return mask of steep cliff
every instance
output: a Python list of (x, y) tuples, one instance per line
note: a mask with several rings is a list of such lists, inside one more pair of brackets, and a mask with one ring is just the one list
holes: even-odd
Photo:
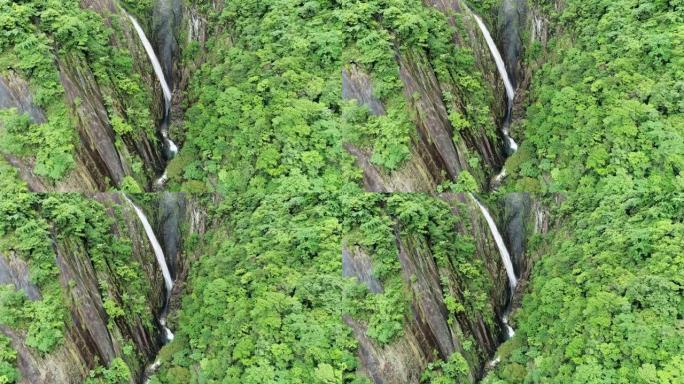
[[(8, 32), (0, 43), (6, 52), (2, 57), (8, 64), (0, 74), (0, 106), (3, 110), (4, 139), (1, 146), (4, 160), (18, 169), (22, 178), (36, 191), (102, 191), (112, 188), (122, 188), (130, 191), (151, 190), (155, 181), (164, 170), (167, 161), (162, 146), (164, 107), (161, 88), (139, 39), (119, 2), (112, 0), (67, 1), (59, 7), (51, 3), (35, 7), (3, 5), (3, 11), (15, 24), (7, 24)], [(176, 90), (175, 105), (181, 106), (188, 74), (201, 55), (189, 53), (181, 59), (185, 51), (195, 51), (206, 36), (206, 24), (196, 17), (192, 7), (181, 6), (180, 1), (159, 3), (154, 9), (141, 5), (122, 4), (145, 19), (142, 24), (152, 24), (153, 36), (166, 71)], [(173, 122), (182, 121), (182, 108), (174, 108)], [(182, 132), (182, 124), (173, 123), (176, 131)], [(28, 120), (17, 116), (28, 113)]]
[[(511, 300), (507, 279), (499, 253), (486, 223), (473, 199), (466, 195), (445, 194), (438, 198), (419, 195), (395, 194), (381, 200), (386, 208), (379, 211), (388, 214), (395, 244), (390, 252), (376, 236), (376, 243), (368, 241), (371, 234), (362, 226), (345, 239), (342, 252), (345, 276), (354, 277), (367, 287), (370, 312), (362, 311), (354, 315), (345, 315), (345, 322), (351, 326), (359, 344), (360, 370), (375, 383), (418, 382), (425, 375), (435, 380), (440, 377), (474, 383), (482, 377), (485, 364), (506, 336), (501, 320)], [(544, 229), (535, 227), (536, 216), (527, 210), (524, 215), (515, 217), (506, 228), (513, 243), (518, 262), (525, 259), (527, 240)], [(504, 199), (510, 207), (512, 201), (538, 205), (530, 196), (509, 195)], [(401, 282), (397, 282), (395, 273), (386, 271), (388, 262), (400, 273)], [(392, 323), (396, 324), (391, 337), (377, 329), (388, 331)], [(393, 295), (395, 302), (391, 308), (382, 308)], [(382, 311), (393, 313), (390, 317)]]
[[(164, 304), (164, 284), (147, 236), (131, 206), (120, 195), (104, 194), (90, 196), (55, 194), (24, 194), (3, 199), (3, 214), (13, 216), (2, 221), (2, 250), (0, 256), (0, 281), (3, 302), (1, 331), (11, 342), (21, 383), (80, 383), (88, 377), (93, 380), (110, 375), (136, 383), (161, 346), (162, 339), (156, 319)], [(174, 247), (178, 250), (171, 261), (179, 282), (185, 276), (190, 259), (182, 249), (182, 241), (202, 232), (202, 214), (196, 202), (188, 201), (182, 196), (167, 196), (159, 202), (155, 196), (138, 196), (149, 207), (161, 214), (158, 225), (165, 228), (166, 249)], [(175, 207), (169, 207), (169, 201), (176, 201)], [(36, 228), (28, 234), (27, 228)]]
[[(357, 160), (357, 164), (363, 169), (367, 187), (374, 191), (435, 191), (435, 186), (449, 180), (456, 181), (461, 171), (465, 170), (476, 176), (483, 188), (488, 188), (488, 181), (501, 167), (505, 158), (502, 144), (497, 134), (497, 128), (505, 113), (503, 84), (498, 76), (490, 54), (469, 9), (456, 0), (447, 2), (433, 2), (413, 11), (425, 16), (432, 39), (417, 45), (414, 40), (420, 39), (420, 32), (416, 30), (413, 36), (406, 36), (391, 23), (369, 28), (371, 33), (393, 35), (391, 56), (396, 59), (395, 69), (389, 61), (371, 60), (356, 53), (356, 49), (366, 55), (368, 39), (359, 37), (355, 49), (345, 56), (350, 56), (342, 74), (343, 97), (369, 108), (371, 115), (383, 116), (398, 104), (407, 111), (414, 126), (408, 133), (410, 141), (406, 162), (398, 167), (379, 162), (377, 141), (371, 143), (375, 148), (368, 148), (368, 144), (351, 142), (346, 144), (348, 150)], [(397, 71), (401, 82), (392, 87), (403, 91), (406, 103), (398, 103), (394, 94), (386, 92), (389, 72)], [(432, 7), (447, 16), (446, 21), (433, 13)]]

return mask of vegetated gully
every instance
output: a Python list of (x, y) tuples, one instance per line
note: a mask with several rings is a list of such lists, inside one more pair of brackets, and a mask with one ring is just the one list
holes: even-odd
[[(512, 117), (512, 112), (516, 91), (510, 78), (503, 59), (487, 27), (479, 16), (466, 7), (468, 11), (473, 17), (478, 25), (496, 65), (499, 74), (504, 84), (507, 102), (507, 108), (501, 130), (507, 155), (512, 155), (517, 150), (518, 145), (509, 134), (509, 130)], [(515, 333), (514, 329), (508, 324), (508, 318), (512, 309), (512, 304), (518, 283), (518, 279), (511, 258), (510, 254), (493, 218), (486, 207), (479, 201), (475, 197), (471, 195), (480, 209), (488, 225), (500, 254), (508, 276), (510, 291), (510, 297), (508, 303), (501, 320), (505, 327), (508, 338), (512, 337)], [(492, 184), (497, 185), (506, 177), (506, 170), (504, 165)], [(498, 356), (489, 363), (494, 366), (498, 361)]]
[[(164, 101), (163, 110), (163, 117), (159, 128), (163, 143), (163, 152), (167, 161), (171, 160), (178, 153), (178, 148), (171, 138), (169, 133), (169, 129), (171, 114), (173, 92), (166, 80), (167, 76), (165, 75), (164, 70), (151, 44), (144, 31), (135, 18), (129, 14), (123, 11), (131, 22), (148, 56), (161, 87)], [(155, 183), (155, 188), (162, 189), (168, 179), (166, 169)], [(164, 67), (169, 72), (172, 67), (171, 63), (164, 63)], [(170, 44), (171, 39), (160, 39), (166, 44)], [(164, 55), (167, 61), (172, 60), (172, 55)], [(172, 31), (166, 30), (165, 33), (172, 33)], [(169, 79), (171, 74), (169, 73)]]
[[(164, 68), (166, 67), (169, 79), (171, 75), (172, 61), (173, 55), (169, 54), (163, 55), (164, 59), (170, 62), (165, 62), (163, 67), (143, 29), (134, 17), (123, 10), (124, 14), (131, 22), (144, 48), (153, 68), (162, 90), (163, 96), (163, 116), (159, 129), (163, 142), (163, 151), (166, 161), (172, 160), (178, 151), (178, 147), (170, 137), (169, 129), (171, 114), (173, 91), (166, 79)], [(143, 211), (124, 195), (126, 201), (133, 207), (143, 226), (155, 254), (156, 259), (163, 276), (165, 285), (165, 297), (162, 312), (159, 316), (158, 321), (163, 331), (162, 338), (162, 345), (173, 340), (174, 336), (171, 330), (167, 327), (166, 320), (168, 313), (171, 296), (174, 283), (162, 248), (148, 220)], [(161, 363), (156, 358), (153, 363), (146, 368), (141, 379), (141, 383), (147, 383), (150, 376), (158, 370)], [(154, 187), (161, 190), (168, 179), (166, 169), (157, 180)], [(173, 12), (166, 2), (162, 1), (159, 6), (167, 12)], [(161, 32), (170, 34), (174, 31), (168, 29), (168, 23), (165, 22)], [(167, 45), (171, 43), (171, 39), (167, 37), (159, 39), (162, 43)], [(170, 47), (165, 47), (167, 54)], [(168, 18), (170, 15), (162, 15)]]
[[(142, 28), (134, 17), (126, 13), (143, 45), (162, 89), (164, 100), (164, 112), (162, 121), (160, 125), (160, 131), (163, 141), (165, 155), (168, 161), (175, 156), (178, 150), (169, 133), (169, 128), (172, 102), (172, 90), (167, 83), (163, 68), (150, 42), (146, 36)], [(507, 108), (501, 130), (505, 142), (506, 150), (509, 155), (515, 152), (518, 146), (509, 133), (515, 90), (509, 76), (503, 59), (487, 27), (479, 16), (470, 11), (480, 29), (496, 65), (505, 87), (507, 102)], [(166, 296), (163, 313), (160, 317), (159, 321), (164, 330), (164, 343), (173, 339), (173, 334), (165, 324), (169, 300), (173, 283), (161, 248), (143, 212), (126, 198), (135, 210), (143, 225), (155, 252), (156, 257), (163, 274), (166, 288)], [(484, 205), (483, 205), (473, 196), (485, 219), (492, 234), (506, 270), (511, 290), (511, 302), (517, 285), (517, 278), (509, 252), (492, 216)], [(514, 330), (508, 323), (508, 316), (511, 309), (510, 303), (501, 320), (505, 327), (509, 338), (515, 334)], [(157, 187), (163, 187), (167, 180), (166, 170), (156, 182)], [(506, 175), (506, 170), (503, 166), (501, 172), (494, 178), (495, 182), (500, 182)], [(153, 373), (159, 366), (159, 362), (155, 361), (147, 370), (146, 375)]]

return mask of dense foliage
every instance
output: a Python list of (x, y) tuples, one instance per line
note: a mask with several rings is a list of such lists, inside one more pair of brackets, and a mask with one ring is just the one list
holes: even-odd
[[(192, 1), (209, 28), (209, 40), (182, 50), (186, 64), (201, 54), (206, 64), (193, 73), (184, 103), (183, 148), (168, 167), (169, 189), (190, 192), (218, 192), (205, 236), (187, 239), (184, 252), (202, 255), (192, 266), (179, 311), (170, 318), (176, 338), (160, 351), (161, 369), (149, 379), (151, 384), (210, 383), (367, 383), (358, 360), (358, 341), (342, 319), (348, 316), (359, 322), (378, 349), (390, 348), (404, 335), (414, 299), (412, 285), (417, 276), (404, 277), (397, 243), (402, 242), (436, 265), (446, 318), (461, 346), (452, 356), (427, 362), (420, 382), (438, 384), (468, 381), (480, 375), (486, 349), (456, 323), (478, 318), (483, 328), (497, 329), (496, 261), (484, 259), (463, 208), (428, 196), (363, 194), (360, 171), (343, 145), (351, 143), (371, 153), (370, 162), (389, 172), (400, 170), (416, 153), (417, 128), (430, 112), (417, 107), (420, 97), (434, 97), (445, 104), (455, 146), (464, 151), (469, 168), (438, 189), (474, 193), (486, 188), (489, 170), (478, 137), (497, 142), (492, 106), (500, 105), (479, 70), (487, 60), (466, 47), (473, 42), (462, 14), (443, 14), (419, 0), (255, 0), (218, 2)], [(549, 60), (533, 78), (529, 107), (519, 125), (524, 135), (519, 151), (507, 161), (508, 180), (503, 189), (538, 192), (553, 206), (553, 229), (533, 250), (536, 264), (513, 322), (518, 333), (498, 349), (498, 363), (483, 381), (488, 384), (517, 383), (680, 383), (684, 381), (684, 177), (684, 27), (684, 3), (680, 0), (534, 0), (528, 4), (549, 18), (554, 34), (543, 56), (538, 42), (526, 48), (527, 60)], [(0, 111), (0, 151), (27, 160), (35, 174), (51, 181), (63, 179), (74, 168), (77, 137), (76, 105), (67, 105), (61, 73), (93, 74), (123, 157), (129, 157), (121, 139), (131, 143), (153, 129), (151, 95), (135, 69), (132, 53), (122, 46), (125, 19), (114, 16), (109, 21), (76, 0), (0, 0), (0, 76), (27, 79), (35, 105), (44, 112), (45, 122), (13, 109)], [(31, 195), (3, 159), (0, 163), (0, 257), (16, 257), (29, 265), (31, 283), (41, 292), (37, 299), (11, 285), (0, 286), (0, 326), (18, 330), (30, 352), (44, 358), (65, 344), (74, 281), (63, 283), (55, 255), (60, 250), (92, 264), (110, 331), (137, 321), (151, 331), (150, 285), (124, 230), (125, 212), (80, 195)], [(124, 352), (107, 366), (95, 365), (84, 382), (91, 384), (128, 383), (142, 360), (132, 343), (111, 332)], [(342, 277), (341, 247), (360, 249), (372, 260), (372, 275), (383, 289), (375, 294), (353, 278)], [(369, 76), (374, 98), (382, 104), (383, 114), (342, 97), (340, 73), (343, 69)], [(20, 381), (12, 338), (0, 335), (0, 384)], [(420, 79), (429, 94), (405, 94), (410, 63), (436, 81)], [(138, 159), (127, 159), (137, 178), (126, 176), (120, 188), (139, 193), (142, 167)], [(140, 17), (148, 16), (154, 1), (121, 0), (121, 5)], [(470, 4), (490, 22), (500, 2), (485, 0)]]
[[(369, 323), (369, 335), (381, 345), (390, 343), (400, 335), (407, 308), (396, 252), (395, 235), (387, 214), (372, 215), (379, 197), (360, 196), (359, 173), (340, 144), (348, 140), (374, 149), (373, 161), (389, 169), (399, 168), (409, 155), (409, 143), (415, 129), (404, 95), (395, 54), (399, 52), (426, 65), (433, 65), (439, 79), (453, 85), (445, 96), (458, 129), (494, 131), (488, 104), (490, 96), (475, 68), (472, 52), (454, 46), (452, 39), (456, 31), (439, 12), (416, 1), (344, 2), (277, 0), (228, 2), (219, 14), (207, 7), (207, 17), (215, 26), (207, 45), (208, 61), (193, 77), (186, 116), (187, 137), (178, 157), (169, 164), (170, 187), (190, 192), (217, 191), (226, 199), (219, 209), (224, 225), (208, 239), (211, 251), (194, 266), (177, 324), (176, 340), (164, 348), (162, 370), (154, 379), (164, 383), (197, 382), (349, 382), (356, 379), (356, 342), (340, 319), (343, 313), (353, 313)], [(393, 214), (406, 216), (407, 226), (423, 237), (427, 231), (440, 240), (435, 257), (464, 265), (471, 261), (473, 250), (453, 239), (453, 223), (428, 202), (404, 202), (392, 199)], [(362, 236), (353, 240), (374, 250), (377, 272), (387, 288), (382, 295), (369, 295), (341, 277), (340, 245), (343, 233), (358, 225)], [(340, 71), (344, 62), (354, 61), (372, 76), (375, 96), (386, 104), (387, 116), (371, 116), (367, 110), (341, 100)], [(463, 268), (473, 294), (459, 307), (451, 297), (454, 310), (482, 309), (486, 283), (477, 268)], [(341, 291), (349, 291), (355, 299), (342, 302)], [(427, 210), (427, 218), (420, 214), (421, 207)]]
[[(102, 205), (94, 200), (79, 195), (63, 194), (38, 195), (17, 190), (10, 191), (6, 188), (2, 192), (0, 228), (0, 257), (15, 255), (28, 263), (31, 283), (40, 291), (40, 297), (30, 299), (23, 290), (16, 291), (13, 285), (0, 286), (0, 325), (26, 331), (25, 345), (45, 355), (62, 345), (66, 327), (71, 326), (67, 315), (71, 300), (77, 299), (70, 293), (71, 285), (65, 286), (60, 283), (60, 273), (55, 252), (68, 253), (70, 258), (86, 260), (94, 266), (100, 293), (110, 328), (114, 328), (119, 320), (134, 321), (139, 318), (148, 329), (152, 329), (152, 316), (148, 302), (149, 292), (149, 283), (139, 264), (132, 259), (131, 243), (124, 234), (112, 235), (114, 221), (107, 213)], [(138, 364), (139, 357), (132, 352), (127, 340), (120, 340), (125, 346), (127, 362), (121, 361), (109, 368), (98, 369), (91, 377), (123, 377), (128, 368), (126, 364)], [(14, 359), (14, 353), (7, 343), (3, 343), (0, 358), (1, 373), (9, 378), (8, 383), (15, 382), (3, 366)], [(118, 381), (104, 381), (108, 383), (122, 382)]]
[[(66, 103), (65, 90), (60, 78), (64, 73), (75, 73), (79, 76), (89, 76), (77, 70), (91, 72), (103, 97), (105, 106), (115, 132), (120, 136), (137, 137), (145, 132), (152, 132), (153, 126), (150, 110), (151, 98), (140, 77), (134, 70), (130, 52), (124, 47), (112, 45), (121, 26), (115, 22), (111, 28), (97, 12), (81, 8), (79, 1), (72, 0), (22, 1), (1, 0), (0, 8), (0, 76), (17, 76), (28, 81), (33, 101), (44, 113), (46, 121), (35, 121), (13, 109), (0, 111), (0, 121), (2, 129), (0, 137), (0, 150), (20, 157), (31, 158), (35, 163), (33, 172), (54, 181), (62, 178), (74, 167), (74, 154), (77, 137), (75, 112)], [(77, 100), (73, 108), (78, 108), (81, 101)]]
[(560, 33), (550, 47), (551, 58), (534, 80), (533, 99), (525, 124), (526, 139), (514, 160), (518, 187), (565, 193), (567, 199), (559, 213), (565, 224), (548, 243), (547, 252), (535, 268), (530, 291), (517, 318), (518, 334), (506, 349), (506, 358), (487, 382), (639, 383), (680, 383), (684, 377), (684, 351), (682, 321), (684, 314), (684, 222), (684, 179), (681, 172), (684, 167), (684, 87), (684, 51), (682, 47), (684, 4), (678, 1), (567, 1), (564, 10), (553, 17)]

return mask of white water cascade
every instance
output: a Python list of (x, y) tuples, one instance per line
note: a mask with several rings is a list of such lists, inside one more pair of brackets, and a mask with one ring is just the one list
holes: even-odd
[[(507, 273), (511, 290), (511, 295), (513, 295), (518, 282), (510, 255), (501, 235), (492, 217), (487, 208), (483, 205), (470, 193), (470, 197), (476, 202), (486, 221), (497, 246)], [(502, 317), (502, 321), (506, 328), (508, 338), (512, 337), (515, 333), (513, 329), (508, 322), (508, 315), (509, 309)]]
[(150, 60), (156, 75), (160, 83), (166, 104), (170, 104), (172, 95), (171, 91), (167, 83), (160, 63), (149, 40), (147, 38), (143, 30), (135, 18), (126, 13), (126, 14), (132, 23)]
[[(517, 143), (509, 136), (509, 129), (514, 99), (515, 97), (515, 90), (511, 82), (506, 69), (504, 61), (488, 29), (479, 16), (471, 12), (477, 23), (480, 29), (496, 64), (497, 69), (504, 83), (507, 97), (507, 109), (505, 119), (502, 128), (502, 133), (507, 142), (510, 152), (513, 153), (517, 151), (518, 147)], [(506, 176), (505, 169), (502, 169), (501, 173), (495, 177), (495, 181), (497, 182), (501, 180)]]
[(516, 289), (517, 284), (517, 280), (511, 258), (503, 239), (490, 213), (472, 194), (471, 196), (475, 201), (483, 215), (487, 223), (498, 249), (505, 267), (509, 280), (512, 291)]
[[(171, 109), (171, 104), (172, 92), (166, 80), (162, 67), (150, 42), (136, 19), (124, 11), (134, 27), (150, 60), (157, 78), (161, 86), (165, 102), (164, 111), (164, 116), (161, 128), (161, 134), (165, 142), (165, 145), (169, 152), (169, 157), (175, 156), (178, 151), (177, 145), (171, 140), (168, 127)], [(166, 172), (157, 180), (157, 185), (163, 186), (167, 179)]]
[(515, 91), (510, 80), (502, 57), (486, 26), (478, 15), (472, 13), (483, 35), (496, 64), (499, 73), (503, 80), (509, 102), (513, 100), (515, 96)]
[(165, 334), (164, 336), (166, 342), (173, 340), (174, 335), (166, 325), (166, 319), (168, 303), (173, 287), (173, 281), (161, 246), (156, 237), (152, 228), (143, 211), (138, 207), (125, 195), (123, 196), (126, 200), (134, 209), (141, 222), (152, 247), (164, 279), (166, 291), (166, 300), (161, 316), (160, 314), (159, 322), (163, 329)]

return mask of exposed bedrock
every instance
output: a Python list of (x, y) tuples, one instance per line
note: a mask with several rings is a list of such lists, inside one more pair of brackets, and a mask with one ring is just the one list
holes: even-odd
[(343, 244), (342, 251), (342, 272), (345, 277), (356, 277), (360, 283), (364, 283), (370, 292), (379, 293), (383, 291), (381, 283), (372, 273), (372, 261), (369, 255), (364, 250), (359, 247), (349, 247)]
[[(416, 129), (410, 148), (411, 156), (401, 169), (390, 173), (370, 161), (372, 154), (370, 149), (361, 147), (345, 142), (345, 148), (357, 159), (357, 164), (364, 172), (364, 182), (367, 190), (378, 192), (434, 192), (436, 186), (447, 180), (455, 180), (462, 170), (468, 170), (475, 175), (480, 174), (475, 170), (469, 169), (468, 158), (474, 154), (478, 155), (482, 161), (477, 167), (491, 173), (481, 180), (483, 188), (487, 189), (489, 176), (500, 169), (505, 159), (503, 140), (489, 136), (484, 130), (465, 130), (455, 133), (449, 120), (448, 109), (443, 96), (445, 92), (458, 96), (460, 92), (455, 83), (438, 79), (429, 60), (423, 52), (413, 50), (397, 52), (396, 56), (407, 104)], [(454, 44), (471, 49), (475, 57), (475, 63), (485, 78), (485, 84), (491, 87), (494, 98), (491, 107), (493, 121), (502, 122), (506, 114), (506, 101), (504, 87), (487, 46), (474, 20), (463, 4), (457, 0), (430, 0), (425, 4), (434, 7), (449, 16), (450, 23), (455, 27), (458, 23), (456, 19), (459, 14), (465, 28), (464, 34), (454, 33), (453, 38)], [(373, 85), (370, 76), (354, 63), (347, 63), (342, 71), (342, 95), (347, 100), (355, 100), (361, 105), (366, 105), (373, 115), (384, 115), (386, 107), (373, 94)], [(465, 113), (458, 102), (448, 107)]]
[(179, 78), (177, 75), (179, 59), (179, 45), (177, 39), (182, 15), (181, 0), (157, 0), (154, 4), (152, 19), (153, 29), (152, 38), (155, 42), (155, 49), (163, 70), (166, 79), (172, 89), (175, 89)]
[(511, 193), (504, 196), (504, 222), (502, 227), (504, 230), (503, 235), (506, 241), (507, 247), (511, 256), (517, 276), (521, 276), (527, 268), (524, 256), (528, 231), (527, 225), (531, 223), (527, 219), (531, 213), (531, 200), (529, 194), (523, 193)]
[[(138, 265), (149, 288), (143, 300), (152, 318), (147, 320), (132, 312), (112, 319), (106, 314), (104, 302), (105, 296), (118, 302), (127, 291), (118, 277), (115, 264), (105, 263), (105, 269), (95, 267), (86, 240), (72, 236), (64, 236), (53, 229), (50, 236), (56, 264), (59, 270), (59, 280), (68, 315), (62, 344), (48, 354), (43, 354), (27, 346), (25, 330), (0, 325), (0, 331), (11, 339), (13, 348), (17, 351), (17, 364), (22, 376), (21, 384), (38, 383), (80, 383), (96, 365), (106, 366), (116, 358), (123, 358), (131, 370), (135, 383), (141, 377), (145, 368), (155, 357), (162, 343), (161, 329), (155, 326), (155, 318), (162, 312), (165, 299), (164, 282), (149, 241), (143, 227), (131, 206), (125, 203), (120, 194), (98, 194), (90, 197), (102, 204), (107, 214), (114, 218), (111, 233), (116, 237), (129, 239), (131, 246), (131, 262)], [(186, 275), (189, 261), (181, 250), (180, 241), (192, 233), (201, 234), (206, 228), (204, 208), (197, 201), (187, 201), (184, 196), (156, 195), (144, 205), (157, 217), (160, 231), (157, 236), (164, 239), (165, 251), (171, 252), (175, 249), (175, 264), (181, 279)], [(9, 284), (25, 292), (31, 301), (42, 298), (39, 289), (31, 283), (29, 268), (26, 262), (13, 253), (0, 254), (0, 284)], [(123, 353), (126, 345), (133, 346), (134, 355)]]
[(159, 240), (162, 246), (166, 260), (173, 278), (177, 276), (178, 269), (181, 264), (180, 256), (182, 248), (182, 244), (181, 227), (186, 207), (184, 195), (176, 193), (165, 192), (160, 195), (159, 201), (158, 220), (158, 225), (159, 229), (156, 231), (159, 235)]
[(0, 254), (0, 285), (13, 285), (16, 290), (23, 290), (29, 300), (38, 300), (40, 297), (40, 293), (38, 289), (30, 280), (29, 275), (28, 264), (13, 252), (6, 254)]
[(520, 60), (523, 51), (522, 40), (522, 35), (525, 25), (525, 19), (527, 15), (527, 0), (503, 0), (498, 17), (499, 23), (498, 30), (500, 37), (499, 41), (501, 46), (504, 60), (510, 80), (515, 88), (518, 84), (518, 79), (524, 78), (522, 64)]
[[(360, 369), (375, 383), (418, 383), (421, 374), (430, 362), (438, 358), (447, 359), (454, 351), (459, 353), (466, 359), (471, 371), (464, 379), (468, 382), (476, 382), (482, 375), (485, 363), (491, 358), (499, 344), (505, 339), (503, 324), (498, 321), (505, 310), (510, 298), (507, 282), (507, 276), (496, 246), (486, 223), (474, 201), (463, 194), (444, 194), (439, 197), (448, 202), (452, 213), (460, 217), (454, 229), (459, 235), (474, 239), (474, 252), (472, 257), (482, 263), (486, 279), (492, 282), (489, 294), (489, 309), (472, 313), (448, 313), (444, 297), (452, 297), (459, 301), (465, 300), (463, 291), (466, 283), (459, 274), (457, 265), (439, 264), (432, 252), (431, 244), (423, 238), (402, 234), (400, 227), (396, 227), (395, 236), (404, 284), (410, 299), (410, 311), (404, 321), (404, 334), (387, 346), (380, 346), (366, 335), (367, 325), (362, 321), (347, 316), (343, 319), (351, 327), (359, 345)], [(344, 275), (354, 277), (372, 292), (382, 292), (382, 285), (372, 273), (372, 256), (357, 246), (344, 245), (342, 251)], [(467, 350), (462, 345), (467, 340), (474, 340), (474, 347)]]

